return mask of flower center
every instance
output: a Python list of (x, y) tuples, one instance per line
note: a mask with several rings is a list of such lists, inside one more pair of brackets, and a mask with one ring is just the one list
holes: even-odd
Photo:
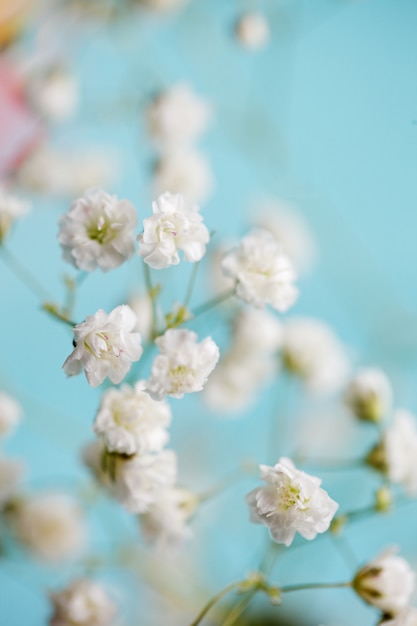
[(87, 228), (87, 235), (90, 240), (97, 241), (101, 245), (105, 245), (111, 242), (115, 237), (117, 233), (117, 229), (113, 228), (111, 223), (107, 220), (101, 214), (98, 219), (90, 223)]

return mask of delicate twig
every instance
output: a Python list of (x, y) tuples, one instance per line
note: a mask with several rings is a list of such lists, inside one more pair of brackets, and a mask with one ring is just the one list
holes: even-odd
[(185, 297), (183, 304), (183, 308), (187, 308), (191, 298), (198, 270), (200, 264), (201, 263), (197, 262), (193, 264), (193, 268), (190, 277)]
[(280, 590), (282, 593), (286, 593), (296, 591), (314, 589), (321, 589), (344, 588), (351, 587), (353, 583), (349, 582), (335, 583), (312, 583), (292, 585), (281, 587)]
[(156, 329), (157, 317), (156, 299), (159, 292), (159, 288), (153, 286), (152, 281), (150, 269), (149, 265), (146, 263), (143, 264), (144, 271), (145, 283), (147, 291), (148, 297), (150, 298), (152, 307), (151, 337), (154, 338), (159, 334)]
[(46, 302), (42, 305), (42, 309), (50, 315), (56, 319), (72, 327), (76, 327), (77, 323), (69, 319), (65, 313), (60, 312), (54, 304)]
[(233, 608), (223, 619), (222, 626), (233, 626), (239, 618), (244, 612), (247, 608), (258, 591), (257, 589), (253, 589), (245, 595)]
[(206, 302), (202, 304), (197, 307), (192, 312), (192, 317), (195, 318), (205, 313), (216, 306), (222, 303), (234, 295), (235, 295), (235, 288), (233, 288), (223, 292), (217, 296)]
[(197, 617), (189, 626), (198, 626), (213, 606), (231, 591), (239, 589), (245, 581), (237, 581), (239, 582), (232, 583), (227, 586), (209, 600), (200, 612)]
[(51, 298), (47, 291), (34, 275), (2, 244), (0, 247), (0, 252), (4, 261), (15, 275), (32, 293), (42, 301), (51, 300)]

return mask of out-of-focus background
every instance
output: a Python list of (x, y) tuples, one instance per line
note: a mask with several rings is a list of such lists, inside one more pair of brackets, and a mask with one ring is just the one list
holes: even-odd
[[(31, 203), (32, 209), (14, 228), (7, 241), (8, 248), (59, 302), (65, 297), (63, 275), (76, 275), (62, 260), (57, 238), (57, 221), (86, 187), (99, 186), (136, 204), (139, 220), (149, 216), (157, 188), (171, 179), (194, 193), (218, 249), (236, 241), (255, 222), (261, 206), (276, 214), (283, 208), (303, 220), (312, 240), (299, 275), (300, 299), (291, 314), (320, 318), (335, 329), (355, 365), (381, 365), (393, 381), (396, 405), (417, 411), (417, 36), (417, 2), (406, 0), (187, 0), (164, 10), (164, 1), (92, 0), (33, 2), (0, 0), (0, 178)], [(120, 624), (187, 624), (211, 593), (256, 567), (267, 531), (249, 523), (244, 494), (257, 483), (249, 477), (204, 506), (193, 522), (194, 539), (172, 559), (144, 549), (132, 519), (107, 503), (98, 505), (91, 514), (91, 570), (110, 582), (121, 604)], [(101, 395), (81, 377), (68, 380), (60, 367), (72, 348), (69, 329), (44, 314), (37, 299), (4, 263), (0, 263), (0, 386), (23, 404), (25, 417), (15, 435), (3, 445), (7, 453), (23, 458), (27, 466), (26, 489), (61, 488), (73, 491), (88, 478), (79, 461), (79, 450), (91, 437), (91, 425)], [(268, 418), (277, 405), (295, 416), (300, 409), (299, 393), (287, 394), (279, 377), (240, 417), (230, 419), (209, 410), (196, 398), (174, 401), (170, 444), (178, 453), (182, 483), (202, 491), (246, 459), (264, 462)], [(0, 565), (0, 622), (12, 626), (46, 624), (50, 612), (47, 593), (81, 572), (79, 562), (55, 569), (38, 564), (17, 550)], [(147, 108), (155, 95), (182, 83), (210, 108), (209, 119), (202, 135), (170, 161), (150, 135)], [(375, 613), (345, 590), (288, 596), (286, 623), (334, 626), (375, 625)], [(384, 519), (370, 518), (350, 529), (349, 540), (358, 565), (387, 545), (399, 544), (412, 563), (417, 564), (416, 509), (409, 503)], [(287, 583), (346, 579), (350, 570), (330, 538), (322, 538), (283, 556), (274, 571), (274, 581)], [(74, 313), (78, 321), (100, 308), (108, 310), (145, 289), (140, 261), (136, 259), (109, 274), (94, 272), (80, 288)], [(318, 416), (307, 436), (338, 450), (336, 431), (364, 451), (372, 436), (368, 430), (359, 436), (332, 402), (308, 400), (306, 422)], [(360, 478), (360, 474), (323, 475), (325, 487), (347, 508), (365, 506), (375, 485), (372, 478)], [(119, 563), (100, 566), (100, 559), (133, 541), (146, 583), (139, 586)], [(163, 273), (165, 301), (182, 300), (191, 268), (182, 266)], [(228, 336), (217, 313), (209, 313), (198, 322), (199, 335), (211, 334), (223, 346)], [(203, 264), (193, 296), (194, 305), (204, 300), (216, 273), (207, 259)], [(182, 595), (192, 597), (189, 605), (177, 604), (164, 590), (176, 579)], [(242, 25), (239, 20), (254, 11), (266, 22)], [(267, 604), (261, 597), (252, 609), (253, 623)], [(175, 172), (161, 172), (161, 161)]]

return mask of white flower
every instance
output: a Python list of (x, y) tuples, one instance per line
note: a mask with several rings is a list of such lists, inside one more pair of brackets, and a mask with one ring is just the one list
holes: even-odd
[(268, 484), (254, 490), (247, 495), (246, 499), (250, 509), (251, 521), (269, 526), (271, 536), (275, 541), (290, 546), (297, 531), (305, 538), (309, 540), (314, 539), (318, 533), (323, 533), (327, 530), (338, 507), (337, 503), (329, 497), (326, 491), (320, 488), (321, 480), (297, 469), (289, 458), (281, 458), (274, 467), (260, 465), (261, 478)]
[(355, 590), (361, 598), (387, 615), (394, 616), (407, 607), (415, 586), (415, 574), (411, 569), (407, 561), (395, 554), (396, 550), (392, 549), (384, 552), (366, 565), (356, 574), (352, 584)]
[(394, 619), (383, 619), (377, 626), (417, 626), (417, 609), (413, 607), (408, 607), (396, 615)]
[(22, 477), (24, 470), (24, 466), (21, 462), (3, 457), (0, 456), (0, 508), (11, 499), (12, 499), (16, 492)]
[(280, 320), (273, 314), (266, 310), (246, 308), (240, 311), (234, 322), (234, 333), (233, 342), (239, 352), (243, 353), (245, 352), (272, 353), (278, 350), (282, 346), (283, 326)]
[(143, 536), (148, 543), (155, 544), (161, 548), (178, 545), (192, 533), (186, 523), (194, 511), (198, 503), (196, 496), (188, 491), (174, 486), (173, 488), (160, 490), (155, 501), (149, 507), (147, 512), (139, 516)]
[(213, 179), (211, 169), (208, 162), (205, 157), (195, 151), (187, 150), (183, 151), (169, 153), (158, 160), (154, 174), (153, 185), (156, 195), (162, 194), (168, 190), (172, 193), (178, 193), (182, 194), (189, 204), (205, 202), (210, 194), (213, 184)]
[(167, 395), (177, 398), (182, 398), (184, 394), (200, 391), (219, 360), (219, 349), (210, 336), (198, 344), (196, 333), (183, 329), (170, 329), (155, 341), (160, 351), (153, 363), (151, 376), (147, 384), (147, 389), (154, 398), (160, 399)]
[(239, 19), (236, 26), (236, 34), (238, 39), (242, 45), (250, 49), (256, 50), (265, 46), (268, 42), (270, 33), (269, 30), (269, 25), (263, 14), (252, 12), (242, 15)]
[(203, 219), (199, 213), (197, 207), (187, 208), (183, 197), (179, 194), (165, 193), (157, 198), (152, 204), (153, 216), (144, 220), (144, 231), (137, 238), (140, 247), (139, 253), (150, 267), (157, 269), (162, 269), (179, 263), (179, 250), (183, 251), (185, 260), (192, 262), (200, 261), (206, 251), (206, 245), (209, 241), (210, 237), (209, 231), (203, 223)]
[(0, 244), (9, 231), (14, 222), (21, 217), (29, 212), (30, 208), (28, 203), (12, 195), (2, 186), (0, 186)]
[(283, 347), (283, 362), (285, 367), (294, 374), (300, 376), (310, 390), (317, 393), (332, 393), (343, 385), (349, 373), (349, 362), (344, 347), (328, 326), (318, 320), (306, 318), (294, 318), (289, 320), (284, 324)]
[(29, 97), (38, 112), (43, 116), (51, 121), (60, 122), (69, 118), (76, 112), (79, 102), (79, 85), (74, 75), (69, 71), (63, 67), (56, 66), (34, 76), (29, 79)]
[(151, 299), (147, 293), (144, 293), (139, 295), (133, 295), (129, 300), (129, 305), (136, 315), (137, 319), (135, 330), (141, 334), (142, 338), (145, 343), (151, 339), (153, 316), (153, 307)]
[(147, 112), (149, 132), (152, 137), (159, 146), (164, 149), (175, 149), (192, 144), (206, 129), (210, 115), (210, 108), (206, 102), (198, 97), (187, 84), (178, 84), (161, 93), (150, 104)]
[(166, 429), (169, 425), (171, 420), (171, 411), (169, 405), (163, 401), (158, 402), (154, 400), (144, 391), (145, 387), (144, 381), (138, 381), (134, 388), (125, 385), (120, 389), (111, 389), (104, 393), (100, 407), (95, 419), (94, 432), (103, 438), (107, 451), (130, 455), (137, 453), (154, 452), (161, 450), (169, 438)]
[(258, 307), (262, 307), (268, 304), (279, 311), (284, 312), (294, 304), (298, 294), (298, 290), (293, 284), (296, 278), (295, 270), (289, 258), (284, 254), (280, 245), (268, 231), (261, 229), (253, 229), (241, 242), (239, 246), (226, 254), (222, 261), (222, 269), (226, 276), (233, 278), (236, 283), (236, 293), (241, 299)]
[(137, 222), (136, 210), (128, 200), (120, 200), (99, 189), (91, 189), (73, 203), (67, 214), (61, 217), (59, 221), (59, 241), (63, 250), (63, 258), (79, 269), (90, 272), (98, 267), (105, 272), (118, 267), (134, 253), (134, 232)]
[(72, 582), (69, 586), (62, 590), (51, 593), (50, 597), (54, 610), (49, 622), (49, 626), (110, 626), (116, 612), (116, 608), (114, 604), (110, 599), (102, 586), (88, 579), (79, 579)]
[(383, 371), (377, 368), (365, 368), (358, 371), (350, 383), (347, 390), (345, 398), (347, 404), (354, 414), (360, 419), (366, 421), (378, 422), (390, 412), (392, 401), (392, 388), (389, 380)]
[(392, 425), (386, 429), (379, 444), (373, 449), (368, 457), (368, 461), (371, 465), (384, 472), (393, 483), (402, 484), (408, 493), (413, 496), (417, 494), (417, 430), (415, 417), (409, 411), (399, 409), (395, 412)]
[(117, 306), (109, 315), (101, 308), (92, 316), (87, 316), (85, 321), (75, 326), (73, 330), (74, 336), (75, 348), (63, 364), (64, 370), (68, 376), (77, 375), (84, 369), (89, 384), (94, 387), (100, 385), (107, 376), (115, 384), (119, 384), (130, 369), (132, 362), (139, 360), (142, 353), (141, 338), (139, 333), (132, 332), (136, 323), (136, 316), (128, 305)]
[(22, 413), (22, 408), (16, 401), (16, 400), (6, 393), (0, 390), (0, 438), (12, 431), (16, 425), (20, 420)]
[(52, 562), (70, 558), (79, 553), (85, 545), (86, 531), (81, 511), (75, 501), (64, 493), (49, 493), (48, 494), (34, 495), (18, 501), (12, 510), (10, 519), (14, 533), (20, 542), (40, 559)]
[(82, 454), (83, 461), (92, 472), (98, 482), (130, 513), (144, 513), (158, 497), (159, 492), (163, 489), (173, 487), (177, 480), (177, 460), (175, 452), (171, 450), (163, 450), (159, 453), (125, 456), (108, 452), (101, 441), (96, 441), (85, 447)]

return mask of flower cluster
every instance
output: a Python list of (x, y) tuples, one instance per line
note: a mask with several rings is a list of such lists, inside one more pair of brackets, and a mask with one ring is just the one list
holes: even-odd
[(76, 624), (78, 626), (108, 626), (112, 623), (116, 613), (116, 607), (102, 586), (88, 579), (84, 578), (75, 580), (68, 586), (60, 591), (56, 591), (50, 594), (50, 598), (53, 608), (53, 613), (49, 622), (49, 626), (72, 626)]

